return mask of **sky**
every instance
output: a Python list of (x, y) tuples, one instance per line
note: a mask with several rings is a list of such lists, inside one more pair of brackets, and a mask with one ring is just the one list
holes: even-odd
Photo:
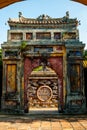
[(70, 18), (77, 18), (79, 22), (80, 20), (81, 25), (78, 26), (79, 32), (80, 41), (82, 41), (85, 45), (85, 49), (87, 49), (87, 6), (82, 4), (78, 3), (68, 0), (26, 0), (24, 1), (15, 3), (8, 6), (2, 9), (0, 9), (0, 46), (1, 48), (1, 44), (2, 44), (7, 41), (7, 30), (9, 30), (9, 27), (7, 22), (9, 18), (18, 18), (18, 13), (21, 12), (22, 12), (22, 15), (27, 18), (36, 18), (40, 15), (45, 14), (51, 16), (49, 17), (58, 18), (63, 17), (65, 16), (67, 11), (69, 11)]

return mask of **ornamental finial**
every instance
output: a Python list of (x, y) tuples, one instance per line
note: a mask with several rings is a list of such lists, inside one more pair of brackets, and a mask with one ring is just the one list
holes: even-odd
[(19, 12), (19, 19), (22, 15), (22, 12)]
[(69, 18), (69, 11), (67, 11), (66, 14), (66, 18)]

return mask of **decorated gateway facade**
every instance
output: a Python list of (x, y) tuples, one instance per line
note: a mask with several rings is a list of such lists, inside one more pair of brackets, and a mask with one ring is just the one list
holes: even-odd
[(85, 112), (86, 106), (85, 99), (83, 74), (82, 53), (84, 48), (84, 44), (79, 41), (79, 32), (77, 28), (79, 21), (75, 18), (70, 18), (67, 11), (65, 16), (61, 18), (52, 18), (49, 16), (43, 14), (36, 18), (27, 18), (23, 17), (21, 12), (19, 12), (19, 17), (13, 19), (9, 18), (8, 23), (10, 28), (7, 33), (7, 42), (2, 44), (3, 56), (3, 84), (2, 91), (1, 106), (2, 110), (9, 110), (29, 113), (31, 109), (42, 109), (46, 108), (49, 109), (53, 108), (58, 110), (58, 112), (69, 113), (80, 113)]

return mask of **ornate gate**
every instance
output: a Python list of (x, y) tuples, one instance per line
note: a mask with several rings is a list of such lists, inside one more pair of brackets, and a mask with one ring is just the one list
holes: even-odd
[(24, 106), (25, 112), (28, 112), (29, 109), (34, 108), (58, 108), (56, 109), (60, 110), (62, 109), (64, 105), (63, 100), (63, 57), (61, 56), (57, 57), (53, 56), (53, 57), (46, 58), (42, 57), (35, 57), (32, 59), (28, 57), (25, 58), (24, 65), (24, 87), (25, 91), (24, 98)]
[(28, 81), (27, 94), (28, 105), (29, 109), (34, 108), (58, 108), (58, 78), (55, 72), (50, 68), (46, 67), (46, 70), (44, 71), (41, 69), (44, 67), (40, 66), (38, 67), (34, 69), (36, 70), (33, 70), (30, 76)]

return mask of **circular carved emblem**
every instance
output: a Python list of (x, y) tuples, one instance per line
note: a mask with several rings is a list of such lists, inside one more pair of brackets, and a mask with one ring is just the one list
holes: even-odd
[(39, 99), (39, 100), (43, 101), (47, 101), (51, 99), (52, 95), (52, 89), (48, 86), (44, 86), (46, 85), (39, 87), (39, 89), (37, 91), (37, 96)]

